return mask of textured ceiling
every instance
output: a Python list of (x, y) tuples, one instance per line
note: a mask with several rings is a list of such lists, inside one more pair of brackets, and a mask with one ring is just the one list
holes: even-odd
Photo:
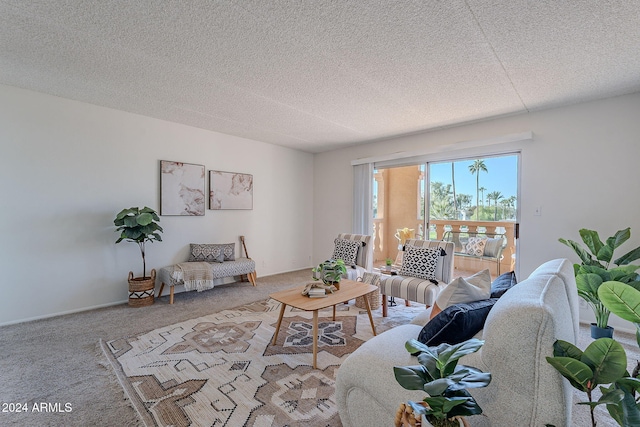
[(225, 133), (313, 152), (468, 122), (640, 91), (640, 0), (444, 0), (440, 1), (230, 0), (171, 1), (41, 0), (0, 0), (0, 83)]

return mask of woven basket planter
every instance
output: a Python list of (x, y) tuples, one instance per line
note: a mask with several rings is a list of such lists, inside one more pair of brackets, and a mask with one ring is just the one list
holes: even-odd
[[(371, 310), (375, 310), (381, 306), (381, 299), (379, 290), (376, 290), (366, 295), (356, 298), (355, 307), (366, 309), (365, 301), (364, 298), (367, 298)], [(379, 287), (380, 275), (375, 273), (365, 272), (362, 277), (356, 280), (359, 281)]]
[(379, 290), (376, 290), (366, 295), (356, 298), (355, 302), (355, 306), (359, 308), (366, 309), (364, 298), (367, 298), (371, 310), (375, 310), (381, 306), (381, 298)]
[(129, 296), (128, 305), (134, 307), (142, 307), (154, 304), (154, 297), (156, 273), (155, 269), (151, 269), (151, 277), (143, 277), (133, 278), (133, 272), (129, 272), (128, 284), (129, 282)]

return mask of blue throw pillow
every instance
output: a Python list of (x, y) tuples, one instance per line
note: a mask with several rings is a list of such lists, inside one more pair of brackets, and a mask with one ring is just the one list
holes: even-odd
[(455, 304), (448, 307), (438, 314), (425, 325), (418, 336), (418, 341), (428, 346), (436, 346), (442, 343), (455, 344), (465, 341), (471, 338), (483, 329), (485, 321), (491, 309), (497, 300), (497, 298), (488, 299), (466, 303)]
[(514, 286), (517, 282), (515, 272), (511, 271), (511, 272), (504, 273), (496, 278), (491, 285), (491, 293), (490, 298), (499, 298), (509, 289)]

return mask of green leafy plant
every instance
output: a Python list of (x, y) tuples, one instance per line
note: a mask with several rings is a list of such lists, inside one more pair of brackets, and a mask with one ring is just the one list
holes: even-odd
[(625, 320), (632, 322), (636, 328), (636, 340), (640, 348), (640, 288), (637, 282), (627, 284), (616, 281), (608, 281), (603, 283), (598, 290), (598, 295), (601, 300), (603, 305), (613, 313)]
[[(592, 427), (596, 425), (593, 409), (598, 405), (605, 404), (609, 415), (621, 426), (640, 426), (640, 406), (636, 399), (636, 393), (640, 388), (638, 376), (640, 361), (630, 376), (627, 370), (627, 357), (623, 347), (615, 340), (608, 338), (601, 338), (592, 342), (583, 353), (572, 344), (559, 340), (554, 345), (554, 357), (546, 359), (577, 389), (587, 393), (588, 402), (580, 402), (591, 406)], [(604, 307), (623, 319), (632, 322), (636, 328), (636, 340), (640, 348), (640, 291), (636, 282), (625, 283), (613, 280), (601, 282), (597, 290), (598, 296)], [(600, 390), (603, 394), (597, 402), (593, 402), (591, 391), (601, 384)]]
[(330, 284), (335, 283), (340, 281), (343, 275), (347, 273), (346, 265), (342, 259), (330, 259), (321, 263), (316, 267), (312, 269), (312, 276), (314, 280), (322, 280), (326, 284)]
[[(583, 352), (571, 343), (558, 339), (554, 344), (554, 357), (546, 357), (547, 361), (578, 390), (587, 393), (588, 401), (578, 403), (590, 405), (592, 427), (596, 426), (594, 410), (597, 405), (605, 404), (610, 415), (620, 426), (635, 426), (640, 425), (640, 411), (634, 397), (634, 392), (640, 388), (640, 380), (630, 376), (626, 369), (627, 365), (627, 358), (623, 346), (612, 338), (601, 338), (594, 340)], [(598, 401), (593, 401), (593, 392), (599, 385), (602, 395)]]
[(134, 242), (138, 244), (141, 252), (143, 264), (143, 277), (146, 277), (145, 242), (162, 241), (160, 234), (163, 230), (158, 223), (160, 220), (157, 214), (153, 209), (146, 207), (140, 210), (137, 206), (128, 209), (124, 209), (118, 213), (114, 221), (114, 225), (118, 228), (115, 230), (121, 233), (119, 238), (117, 239), (116, 244), (124, 240)]
[(473, 367), (458, 364), (458, 360), (465, 355), (478, 351), (483, 345), (484, 341), (473, 338), (458, 344), (450, 345), (445, 343), (435, 347), (429, 347), (413, 339), (406, 342), (404, 347), (412, 354), (418, 354), (419, 366), (393, 367), (396, 380), (404, 388), (410, 390), (423, 390), (429, 395), (423, 399), (427, 406), (411, 401), (407, 402), (411, 407), (416, 415), (424, 415), (431, 424), (436, 427), (457, 426), (450, 418), (482, 414), (482, 410), (475, 400), (466, 389), (485, 387), (491, 382), (491, 375)]
[(393, 260), (390, 258), (386, 258), (385, 262), (386, 266), (392, 266)]
[(616, 281), (628, 284), (638, 284), (636, 271), (640, 266), (629, 264), (640, 258), (640, 246), (613, 260), (615, 250), (630, 238), (630, 227), (619, 231), (602, 242), (597, 232), (589, 229), (580, 229), (579, 233), (585, 246), (575, 241), (561, 238), (558, 241), (573, 249), (583, 263), (574, 265), (578, 293), (588, 304), (593, 310), (596, 320), (596, 325), (601, 328), (607, 328), (610, 311), (599, 299), (598, 290), (602, 283), (609, 281)]

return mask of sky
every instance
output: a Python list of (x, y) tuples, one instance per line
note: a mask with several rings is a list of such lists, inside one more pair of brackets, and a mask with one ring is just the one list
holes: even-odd
[[(488, 172), (480, 172), (479, 181), (480, 187), (485, 187), (484, 196), (493, 191), (500, 191), (505, 199), (511, 196), (517, 196), (517, 165), (518, 159), (516, 155), (499, 157), (483, 158), (485, 164), (487, 168)], [(469, 171), (469, 167), (474, 160), (455, 161), (456, 194), (470, 194), (473, 198), (473, 203), (475, 206), (476, 192), (476, 176)], [(451, 184), (451, 162), (443, 163), (430, 163), (430, 180), (433, 182), (439, 181), (447, 184)], [(479, 197), (482, 199), (482, 192)]]

